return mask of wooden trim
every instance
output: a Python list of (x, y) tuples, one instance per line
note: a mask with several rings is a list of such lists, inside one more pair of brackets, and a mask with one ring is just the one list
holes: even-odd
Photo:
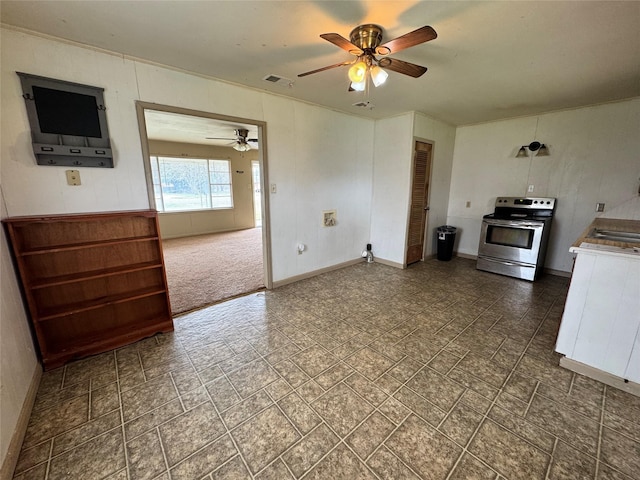
[(582, 363), (566, 357), (562, 357), (559, 362), (560, 366), (579, 374), (583, 375), (601, 382), (618, 389), (640, 397), (640, 384), (630, 381), (596, 368)]
[(7, 452), (0, 468), (0, 479), (7, 480), (12, 478), (15, 470), (29, 421), (35, 401), (39, 386), (42, 374), (42, 368), (38, 362), (36, 364), (29, 387), (10, 441)]
[(289, 284), (302, 280), (314, 277), (321, 274), (326, 273), (360, 263), (364, 262), (363, 258), (359, 257), (359, 258), (341, 263), (302, 274), (287, 278), (282, 280), (274, 281), (272, 288), (277, 288)]

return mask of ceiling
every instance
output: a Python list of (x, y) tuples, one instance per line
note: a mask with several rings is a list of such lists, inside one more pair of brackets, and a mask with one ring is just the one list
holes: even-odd
[[(100, 1), (59, 1), (1, 0), (1, 20), (5, 24), (35, 31), (298, 99), (366, 117), (381, 118), (415, 110), (455, 125), (464, 125), (613, 101), (640, 95), (640, 1), (338, 1)], [(377, 23), (385, 29), (383, 42), (428, 24), (438, 32), (438, 38), (391, 56), (429, 67), (428, 72), (417, 80), (391, 71), (385, 85), (372, 90), (368, 99), (375, 108), (356, 107), (352, 104), (365, 100), (362, 93), (348, 92), (347, 66), (298, 79), (297, 74), (353, 58), (349, 54), (319, 37), (321, 33), (335, 32), (347, 38), (353, 27), (365, 23)], [(292, 84), (272, 84), (262, 79), (272, 73), (292, 80)]]
[[(232, 147), (236, 142), (235, 130), (242, 129), (248, 130), (247, 139), (258, 139), (258, 129), (256, 125), (175, 113), (162, 111), (145, 109), (145, 121), (148, 139), (184, 143)], [(258, 148), (258, 142), (248, 142), (252, 148)]]

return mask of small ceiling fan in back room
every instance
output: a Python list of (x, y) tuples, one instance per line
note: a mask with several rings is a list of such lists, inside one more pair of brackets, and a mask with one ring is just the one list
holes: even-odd
[[(350, 41), (336, 33), (327, 33), (319, 36), (348, 52), (357, 58), (325, 67), (299, 74), (298, 78), (343, 66), (351, 65), (348, 74), (350, 82), (349, 91), (365, 91), (370, 81), (377, 87), (386, 81), (388, 74), (385, 69), (413, 77), (418, 78), (426, 72), (427, 68), (416, 64), (388, 57), (389, 55), (419, 44), (424, 43), (437, 38), (437, 34), (431, 26), (425, 26), (389, 41), (382, 43), (383, 35), (383, 28), (374, 24), (365, 24), (357, 27), (350, 32)], [(383, 57), (378, 59), (376, 55)]]
[[(248, 129), (239, 128), (233, 131), (237, 138), (234, 138), (206, 137), (206, 139), (215, 140), (228, 140), (233, 142), (230, 144), (235, 150), (243, 152), (251, 150), (254, 146), (250, 144), (250, 142), (258, 142), (258, 138), (254, 138), (248, 139), (247, 137), (249, 133)], [(257, 149), (257, 144), (255, 146)]]

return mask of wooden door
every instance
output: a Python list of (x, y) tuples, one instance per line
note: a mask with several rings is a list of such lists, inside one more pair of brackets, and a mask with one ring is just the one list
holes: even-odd
[(431, 166), (431, 159), (432, 145), (427, 143), (416, 141), (414, 155), (410, 211), (407, 240), (406, 265), (422, 260), (423, 256), (425, 235), (428, 209), (428, 195), (429, 181)]

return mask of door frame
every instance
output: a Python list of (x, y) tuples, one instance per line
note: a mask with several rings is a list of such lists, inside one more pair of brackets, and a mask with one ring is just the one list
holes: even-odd
[(269, 197), (266, 193), (268, 182), (267, 137), (266, 122), (257, 120), (218, 114), (185, 108), (147, 102), (135, 100), (142, 151), (147, 191), (150, 207), (156, 209), (150, 161), (150, 154), (144, 110), (152, 110), (201, 117), (230, 122), (247, 123), (255, 125), (258, 130), (259, 147), (258, 152), (258, 159), (261, 175), (260, 181), (261, 191), (263, 263), (263, 278), (266, 289), (273, 289), (271, 236), (270, 233)]
[[(253, 170), (254, 164), (257, 164), (258, 173), (259, 175), (259, 180), (261, 179), (262, 173), (260, 166), (260, 162), (257, 160), (251, 160), (251, 175), (252, 193), (254, 201), (253, 200), (254, 220), (254, 225), (255, 227), (256, 215), (256, 197), (255, 193), (256, 184), (254, 181)], [(259, 181), (260, 197), (260, 215), (261, 213), (260, 222), (260, 227), (262, 227), (262, 221), (263, 223), (262, 214), (262, 183), (263, 182)]]
[(429, 164), (429, 171), (427, 175), (429, 188), (427, 194), (427, 202), (429, 209), (426, 214), (425, 223), (423, 234), (423, 242), (422, 259), (419, 261), (424, 261), (426, 250), (428, 243), (427, 238), (427, 234), (429, 230), (429, 223), (432, 189), (432, 177), (435, 154), (436, 142), (429, 139), (413, 136), (411, 146), (411, 159), (409, 175), (406, 224), (405, 235), (403, 259), (403, 268), (407, 268), (407, 262), (408, 242), (411, 212), (411, 208), (412, 188), (414, 176), (415, 162), (415, 148), (416, 142), (426, 143), (431, 145), (431, 158)]

